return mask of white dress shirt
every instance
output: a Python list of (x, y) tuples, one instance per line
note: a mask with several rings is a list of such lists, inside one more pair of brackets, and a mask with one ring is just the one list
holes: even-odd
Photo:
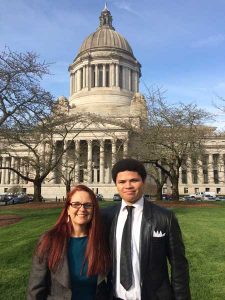
[(142, 219), (143, 207), (144, 200), (143, 197), (131, 206), (135, 207), (132, 211), (132, 232), (131, 251), (132, 255), (133, 277), (133, 282), (131, 287), (127, 292), (124, 288), (120, 283), (120, 261), (121, 243), (123, 230), (127, 217), (128, 212), (126, 208), (127, 204), (124, 200), (122, 200), (121, 209), (119, 213), (117, 224), (116, 233), (116, 251), (117, 255), (116, 262), (117, 260), (116, 273), (116, 286), (115, 288), (116, 296), (125, 300), (141, 300), (140, 277), (140, 262), (139, 257), (140, 235), (141, 223)]

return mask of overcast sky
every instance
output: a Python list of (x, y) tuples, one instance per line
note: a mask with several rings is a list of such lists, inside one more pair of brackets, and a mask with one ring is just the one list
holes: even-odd
[[(191, 102), (211, 111), (216, 111), (212, 102), (218, 102), (217, 96), (225, 97), (225, 0), (146, 0), (136, 1), (111, 0), (107, 3), (113, 17), (113, 24), (116, 30), (126, 38), (132, 47), (135, 56), (142, 65), (141, 92), (146, 93), (145, 86), (156, 86), (166, 90), (166, 97), (171, 103), (182, 102), (187, 103)], [(42, 60), (53, 63), (50, 70), (53, 75), (44, 79), (43, 86), (53, 93), (56, 97), (62, 95), (69, 96), (69, 78), (68, 67), (72, 62), (83, 41), (88, 35), (96, 30), (99, 24), (99, 16), (104, 6), (104, 0), (0, 0), (0, 50), (4, 49), (5, 45), (16, 51), (33, 51), (39, 54)]]

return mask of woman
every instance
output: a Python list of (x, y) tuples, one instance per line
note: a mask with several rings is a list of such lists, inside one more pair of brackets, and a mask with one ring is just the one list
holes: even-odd
[(111, 281), (106, 278), (110, 265), (110, 261), (108, 249), (102, 233), (100, 221), (99, 207), (94, 192), (84, 185), (77, 185), (68, 195), (65, 205), (54, 227), (42, 236), (37, 246), (33, 260), (32, 270), (30, 276), (27, 300), (35, 299), (42, 300), (46, 299), (71, 300), (87, 300), (102, 299), (106, 300), (110, 299), (109, 293), (110, 291), (109, 285)]

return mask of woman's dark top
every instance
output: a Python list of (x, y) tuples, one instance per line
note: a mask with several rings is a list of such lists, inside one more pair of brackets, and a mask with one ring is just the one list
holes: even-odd
[(72, 290), (72, 300), (93, 300), (95, 299), (97, 283), (97, 276), (93, 276), (89, 277), (86, 276), (87, 272), (87, 262), (83, 265), (87, 243), (88, 238), (86, 237), (76, 237), (78, 238), (71, 237), (69, 241), (68, 254), (68, 260), (71, 280)]

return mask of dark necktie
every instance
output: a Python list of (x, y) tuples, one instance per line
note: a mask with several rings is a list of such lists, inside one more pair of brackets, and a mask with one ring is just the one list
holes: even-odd
[(133, 206), (126, 206), (126, 208), (128, 212), (127, 218), (124, 227), (122, 237), (121, 247), (120, 266), (120, 282), (123, 287), (127, 290), (131, 287), (132, 283), (133, 271), (132, 265), (131, 250), (131, 241), (132, 237), (131, 233), (132, 217), (132, 212)]

